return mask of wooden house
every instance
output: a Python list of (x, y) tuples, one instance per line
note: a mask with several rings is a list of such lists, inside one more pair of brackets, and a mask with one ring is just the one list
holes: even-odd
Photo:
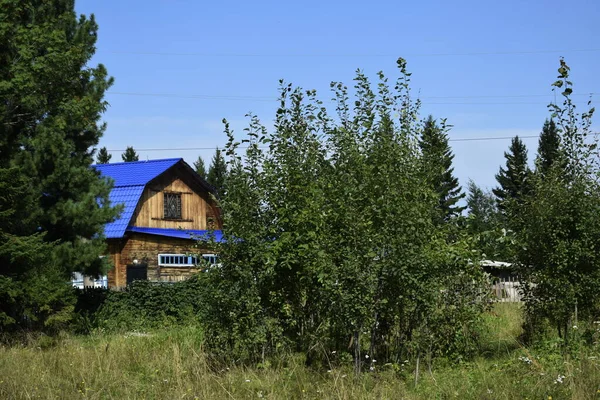
[(179, 281), (198, 271), (197, 265), (202, 257), (211, 262), (215, 262), (216, 256), (208, 249), (197, 248), (198, 238), (212, 235), (218, 242), (221, 238), (221, 225), (219, 211), (214, 199), (214, 189), (202, 178), (181, 158), (94, 165), (103, 177), (109, 178), (115, 183), (109, 197), (112, 205), (123, 204), (123, 211), (118, 219), (106, 225), (104, 231), (108, 245), (108, 256), (114, 266), (108, 273), (108, 286), (112, 288), (124, 287), (133, 280), (144, 279), (155, 281)]

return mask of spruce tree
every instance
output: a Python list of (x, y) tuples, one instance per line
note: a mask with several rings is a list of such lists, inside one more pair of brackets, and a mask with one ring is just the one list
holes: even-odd
[(527, 163), (527, 149), (524, 143), (516, 136), (512, 139), (509, 151), (504, 153), (506, 160), (506, 167), (500, 167), (499, 173), (495, 176), (499, 186), (493, 189), (493, 192), (496, 197), (498, 206), (502, 211), (506, 211), (510, 201), (520, 201), (524, 195), (528, 193), (530, 170)]
[(462, 191), (457, 178), (453, 174), (454, 170), (452, 164), (454, 156), (450, 148), (447, 135), (444, 129), (440, 127), (431, 115), (425, 121), (419, 142), (424, 162), (425, 167), (430, 178), (430, 182), (439, 198), (439, 209), (442, 220), (449, 220), (454, 217), (459, 216), (465, 208), (456, 204), (466, 195)]
[[(43, 326), (48, 312), (58, 309), (68, 299), (61, 294), (73, 271), (93, 274), (105, 271), (106, 265), (99, 257), (107, 249), (102, 234), (104, 225), (116, 216), (116, 210), (109, 206), (110, 185), (92, 168), (94, 149), (106, 128), (100, 119), (107, 106), (102, 97), (113, 81), (103, 65), (92, 66), (90, 61), (94, 53), (98, 27), (93, 16), (76, 16), (73, 0), (32, 1), (3, 1), (0, 23), (0, 182), (2, 196), (12, 196), (20, 201), (0, 201), (0, 215), (7, 217), (0, 224), (0, 303), (5, 304), (6, 296), (17, 295), (15, 314), (11, 318), (15, 324), (40, 322)], [(43, 291), (31, 290), (31, 282), (45, 282), (49, 289)], [(29, 314), (18, 322), (14, 316)], [(27, 312), (25, 306), (37, 311)]]
[(112, 155), (108, 153), (106, 147), (102, 147), (99, 151), (97, 157), (96, 162), (97, 160), (97, 164), (108, 164), (109, 162), (112, 157)]
[(226, 176), (227, 172), (227, 166), (221, 150), (217, 148), (211, 162), (207, 176), (207, 180), (209, 184), (213, 186), (218, 194), (222, 196)]
[(544, 124), (539, 140), (538, 147), (538, 152), (536, 160), (536, 171), (545, 176), (551, 168), (561, 159), (560, 142), (560, 135), (559, 130), (555, 123), (552, 119), (547, 119)]
[(139, 156), (136, 152), (132, 146), (128, 146), (125, 151), (124, 154), (123, 152), (121, 157), (124, 162), (132, 162), (139, 161)]
[(206, 170), (204, 161), (200, 155), (197, 160), (197, 161), (194, 162), (194, 166), (197, 174), (201, 176), (204, 179), (206, 179)]

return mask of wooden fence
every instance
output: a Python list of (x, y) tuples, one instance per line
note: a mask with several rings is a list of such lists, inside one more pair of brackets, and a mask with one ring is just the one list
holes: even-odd
[(522, 294), (520, 291), (520, 286), (519, 277), (511, 276), (506, 277), (491, 277), (492, 285), (492, 290), (497, 299), (498, 302), (522, 302)]

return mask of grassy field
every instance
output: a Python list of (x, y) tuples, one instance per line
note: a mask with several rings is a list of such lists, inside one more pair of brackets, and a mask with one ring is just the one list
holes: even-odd
[(321, 399), (582, 399), (600, 399), (600, 353), (585, 346), (573, 357), (564, 357), (546, 345), (545, 350), (525, 349), (516, 340), (520, 332), (520, 310), (513, 304), (498, 304), (493, 312), (485, 315), (487, 330), (484, 334), (480, 358), (457, 365), (444, 365), (440, 360), (430, 368), (423, 367), (417, 386), (412, 365), (402, 367), (378, 366), (374, 372), (355, 377), (349, 368), (318, 371), (305, 368), (301, 361), (289, 363), (287, 367), (250, 368), (232, 367), (216, 371), (207, 366), (200, 332), (194, 328), (181, 328), (141, 334), (137, 333), (104, 335), (98, 334), (83, 337), (67, 336), (55, 340), (37, 339), (26, 345), (0, 348), (0, 399)]

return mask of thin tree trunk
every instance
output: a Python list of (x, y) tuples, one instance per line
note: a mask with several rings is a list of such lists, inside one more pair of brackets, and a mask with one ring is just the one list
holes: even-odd
[(354, 335), (354, 349), (355, 373), (356, 375), (360, 374), (361, 370), (361, 361), (360, 340), (360, 335), (359, 330), (355, 330)]

